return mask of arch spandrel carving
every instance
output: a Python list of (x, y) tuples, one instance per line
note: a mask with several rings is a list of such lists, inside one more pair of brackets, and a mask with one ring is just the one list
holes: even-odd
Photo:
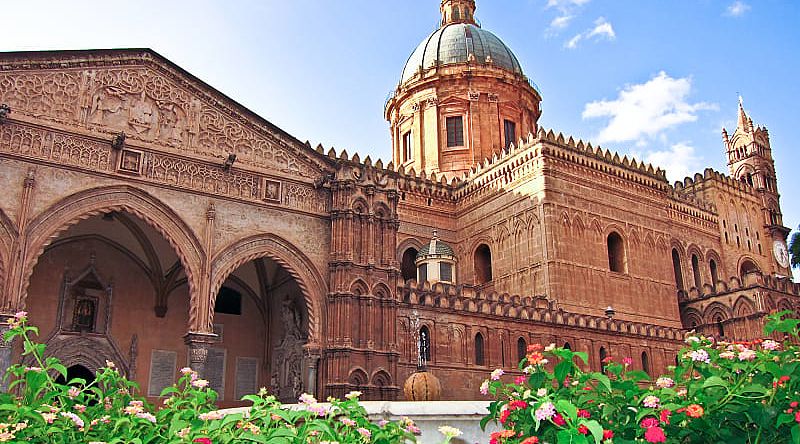
[(0, 74), (0, 101), (11, 105), (15, 115), (37, 120), (44, 120), (109, 134), (124, 132), (129, 140), (146, 143), (168, 151), (217, 158), (232, 153), (237, 155), (237, 162), (301, 178), (317, 179), (328, 166), (323, 158), (311, 149), (195, 78), (188, 76), (184, 71), (150, 50), (114, 50), (110, 51), (85, 51), (71, 57), (52, 55), (41, 63), (7, 61), (9, 68)]
[[(126, 185), (90, 189), (68, 196), (43, 211), (30, 222), (26, 229), (27, 240), (22, 269), (21, 287), (12, 304), (16, 307), (24, 306), (27, 289), (34, 267), (46, 246), (71, 226), (90, 217), (112, 211), (122, 211), (134, 214), (151, 226), (165, 238), (179, 257), (187, 278), (190, 294), (196, 294), (199, 287), (199, 269), (205, 254), (199, 241), (190, 227), (168, 206), (143, 190)], [(197, 316), (190, 311), (190, 319)]]
[[(327, 291), (327, 284), (313, 264), (300, 250), (286, 240), (273, 234), (264, 234), (249, 237), (235, 242), (221, 250), (211, 260), (210, 296), (215, 297), (220, 287), (227, 277), (240, 266), (257, 258), (268, 257), (283, 267), (296, 281), (302, 293), (308, 315), (308, 346), (318, 346), (321, 339), (321, 318), (324, 314), (322, 304), (323, 298)], [(210, 331), (213, 318), (213, 301), (208, 305), (209, 311), (195, 318), (190, 318), (190, 324), (199, 331)]]

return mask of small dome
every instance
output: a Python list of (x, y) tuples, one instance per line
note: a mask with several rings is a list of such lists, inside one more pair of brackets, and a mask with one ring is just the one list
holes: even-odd
[(452, 23), (439, 28), (423, 41), (410, 56), (404, 68), (400, 84), (404, 84), (411, 80), (420, 69), (426, 70), (434, 67), (438, 64), (443, 65), (465, 63), (470, 59), (469, 55), (472, 54), (476, 63), (487, 65), (487, 56), (491, 61), (491, 65), (507, 70), (518, 75), (522, 75), (523, 71), (516, 57), (506, 45), (494, 34), (471, 23)]
[(438, 239), (438, 237), (434, 236), (430, 243), (423, 245), (418, 252), (416, 258), (418, 260), (426, 257), (431, 255), (450, 256), (455, 256), (454, 249), (446, 243)]

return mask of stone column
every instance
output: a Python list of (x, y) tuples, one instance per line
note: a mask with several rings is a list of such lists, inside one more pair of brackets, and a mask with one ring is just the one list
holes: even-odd
[(5, 378), (7, 369), (12, 365), (12, 341), (6, 341), (3, 337), (10, 327), (9, 322), (13, 317), (13, 315), (7, 314), (0, 314), (0, 391), (6, 392), (8, 384)]
[(183, 337), (188, 347), (189, 365), (202, 379), (205, 375), (205, 366), (209, 347), (217, 341), (217, 335), (212, 333), (189, 332)]
[(305, 366), (307, 370), (306, 374), (307, 378), (306, 388), (306, 392), (313, 395), (318, 398), (322, 396), (322, 394), (317, 392), (317, 379), (319, 364), (321, 356), (321, 352), (317, 346), (306, 344), (304, 347)]

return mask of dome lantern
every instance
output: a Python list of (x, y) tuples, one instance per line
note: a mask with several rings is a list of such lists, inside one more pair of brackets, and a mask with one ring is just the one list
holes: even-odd
[(475, 0), (442, 0), (440, 9), (442, 16), (441, 25), (443, 26), (454, 23), (462, 23), (475, 24), (474, 14), (475, 8), (476, 10)]
[(426, 281), (433, 283), (439, 282), (455, 284), (456, 280), (456, 257), (452, 248), (446, 243), (440, 240), (438, 236), (438, 233), (435, 229), (430, 243), (422, 247), (418, 252), (415, 263), (417, 268), (417, 280), (421, 282)]

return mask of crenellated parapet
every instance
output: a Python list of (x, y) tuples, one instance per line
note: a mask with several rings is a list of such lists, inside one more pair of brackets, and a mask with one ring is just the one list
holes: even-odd
[(762, 273), (757, 271), (746, 274), (745, 277), (733, 276), (725, 280), (719, 280), (713, 286), (708, 284), (699, 289), (694, 287), (687, 292), (679, 292), (679, 302), (685, 303), (717, 297), (749, 289), (753, 289), (757, 288), (768, 291), (772, 291), (783, 294), (800, 297), (800, 283), (795, 283), (788, 277), (781, 277)]
[(649, 324), (569, 312), (560, 307), (557, 301), (541, 296), (528, 296), (512, 295), (492, 291), (484, 292), (480, 288), (468, 285), (452, 285), (441, 283), (418, 282), (414, 280), (410, 280), (398, 286), (398, 297), (401, 304), (406, 304), (411, 307), (423, 307), (457, 314), (489, 316), (527, 323), (537, 323), (616, 333), (666, 340), (681, 340), (684, 334), (681, 329)]

